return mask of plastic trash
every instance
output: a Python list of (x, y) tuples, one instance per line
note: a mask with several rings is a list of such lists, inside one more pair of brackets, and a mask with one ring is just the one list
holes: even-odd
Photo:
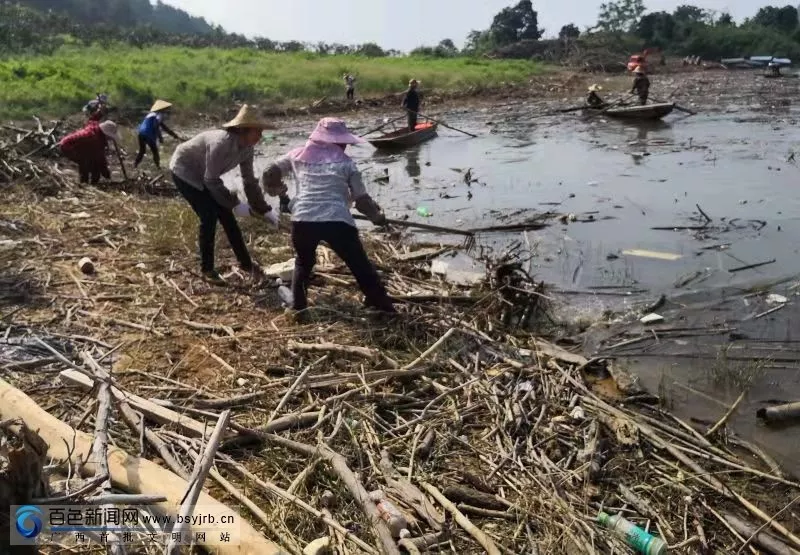
[(788, 298), (782, 295), (776, 294), (769, 294), (766, 299), (767, 304), (783, 304), (788, 302)]
[(293, 295), (291, 291), (287, 286), (281, 285), (278, 289), (278, 295), (285, 307), (289, 307), (293, 306)]
[(417, 213), (419, 216), (426, 217), (430, 217), (433, 215), (427, 207), (421, 206), (417, 208)]
[(386, 497), (383, 491), (377, 490), (369, 494), (371, 500), (375, 502), (380, 516), (387, 524), (390, 530), (395, 538), (405, 538), (410, 536), (407, 521), (405, 517)]
[(610, 530), (619, 537), (624, 540), (626, 544), (642, 555), (665, 555), (667, 552), (667, 545), (663, 540), (652, 535), (619, 515), (611, 516), (604, 512), (600, 512), (597, 519), (598, 523)]
[(662, 322), (664, 321), (664, 317), (660, 315), (655, 313), (651, 313), (641, 318), (640, 321), (643, 324), (650, 324)]
[(800, 402), (796, 402), (786, 404), (773, 406), (759, 409), (756, 414), (757, 418), (761, 419), (768, 423), (783, 422), (800, 418)]

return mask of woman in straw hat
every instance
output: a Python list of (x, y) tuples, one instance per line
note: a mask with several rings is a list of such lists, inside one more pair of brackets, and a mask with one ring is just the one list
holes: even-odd
[(117, 125), (111, 121), (105, 121), (101, 123), (95, 120), (90, 120), (85, 127), (68, 135), (61, 140), (59, 144), (60, 151), (66, 158), (78, 164), (80, 183), (87, 183), (98, 184), (101, 176), (110, 179), (110, 172), (106, 155), (107, 148), (109, 141), (120, 142)]
[(281, 179), (293, 174), (296, 185), (296, 193), (292, 201), (292, 241), (296, 254), (292, 290), (292, 308), (296, 311), (307, 309), (307, 290), (316, 258), (316, 248), (324, 240), (347, 265), (365, 296), (367, 306), (386, 312), (395, 312), (392, 302), (366, 254), (350, 210), (351, 199), (355, 201), (355, 208), (377, 225), (385, 225), (386, 219), (380, 208), (367, 193), (356, 164), (345, 152), (348, 145), (366, 142), (350, 132), (344, 121), (334, 118), (325, 118), (320, 121), (304, 146), (292, 151), (269, 167), (262, 176), (264, 187), (270, 195), (285, 195), (287, 190)]
[(172, 104), (162, 100), (156, 100), (150, 111), (140, 125), (138, 137), (139, 141), (139, 150), (135, 160), (134, 167), (138, 167), (145, 155), (146, 147), (150, 148), (156, 167), (160, 168), (160, 156), (158, 143), (163, 143), (163, 137), (162, 130), (166, 132), (175, 139), (180, 141), (182, 139), (168, 127), (165, 122), (169, 115)]
[(586, 101), (587, 105), (591, 107), (596, 108), (602, 107), (605, 103), (603, 99), (599, 96), (598, 92), (603, 88), (596, 84), (592, 84), (588, 89), (588, 95)]
[(634, 81), (632, 87), (631, 94), (637, 94), (641, 105), (646, 105), (649, 95), (650, 81), (643, 67), (640, 65), (635, 68), (633, 72), (635, 75)]
[[(216, 270), (214, 260), (214, 249), (217, 221), (221, 224), (242, 269), (258, 277), (258, 268), (253, 262), (247, 249), (235, 216), (254, 215), (265, 219), (277, 227), (279, 221), (277, 211), (267, 204), (253, 169), (254, 147), (260, 140), (264, 130), (273, 127), (260, 120), (254, 108), (244, 105), (233, 120), (223, 125), (223, 129), (206, 131), (179, 145), (171, 159), (170, 166), (177, 189), (189, 203), (200, 220), (199, 235), (199, 247), (201, 259), (201, 268), (205, 278), (214, 284), (223, 285), (224, 281)], [(220, 177), (239, 166), (248, 203), (242, 204), (234, 192), (228, 189)]]

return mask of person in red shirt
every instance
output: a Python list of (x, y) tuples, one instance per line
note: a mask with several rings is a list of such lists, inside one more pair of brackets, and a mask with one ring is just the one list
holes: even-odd
[(61, 153), (70, 160), (78, 164), (80, 183), (86, 183), (91, 180), (91, 184), (97, 184), (101, 176), (110, 179), (110, 172), (106, 155), (106, 149), (109, 140), (119, 143), (118, 127), (113, 121), (105, 121), (101, 123), (90, 121), (85, 127), (66, 136), (59, 143)]

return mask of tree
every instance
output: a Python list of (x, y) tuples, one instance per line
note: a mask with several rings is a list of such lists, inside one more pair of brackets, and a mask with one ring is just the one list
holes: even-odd
[(674, 38), (676, 29), (676, 21), (672, 14), (662, 11), (658, 12), (649, 13), (643, 16), (636, 26), (634, 33), (639, 37), (643, 39), (647, 45), (656, 46), (663, 48), (667, 47)]
[(736, 25), (730, 13), (724, 11), (716, 21), (716, 25), (722, 27), (732, 27)]
[(786, 34), (791, 34), (798, 26), (798, 10), (793, 6), (788, 5), (781, 8), (770, 6), (761, 8), (751, 22), (761, 26), (775, 29)]
[(495, 47), (494, 37), (490, 31), (483, 31), (473, 30), (468, 34), (465, 45), (464, 51), (473, 54), (479, 54), (487, 52)]
[(710, 23), (712, 19), (711, 14), (706, 10), (690, 5), (682, 5), (674, 10), (673, 15), (676, 21), (682, 24)]
[(600, 13), (598, 21), (598, 27), (603, 31), (616, 33), (631, 32), (640, 20), (646, 9), (642, 0), (618, 0), (620, 1), (604, 3), (600, 7)]
[(366, 43), (359, 46), (356, 53), (367, 57), (385, 57), (386, 53), (380, 46), (375, 43)]
[(579, 28), (574, 24), (569, 24), (562, 27), (559, 33), (559, 39), (564, 40), (573, 40), (579, 38), (580, 34)]
[(493, 37), (495, 43), (499, 46), (504, 46), (522, 40), (538, 40), (544, 32), (538, 28), (538, 13), (534, 10), (530, 0), (520, 0), (516, 6), (505, 8), (495, 15), (489, 30)]

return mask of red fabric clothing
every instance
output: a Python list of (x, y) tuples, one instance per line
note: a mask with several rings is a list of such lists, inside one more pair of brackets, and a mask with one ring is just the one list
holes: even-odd
[(85, 127), (64, 137), (59, 144), (60, 150), (65, 157), (78, 164), (80, 180), (83, 184), (91, 179), (91, 183), (98, 183), (101, 176), (110, 179), (110, 172), (106, 156), (106, 146), (108, 141), (101, 129), (98, 121), (90, 121)]
[(97, 121), (90, 121), (85, 127), (64, 137), (59, 144), (61, 151), (65, 156), (74, 161), (80, 163), (96, 164), (106, 166), (107, 164), (105, 153), (107, 143), (107, 139), (105, 135), (102, 131)]

